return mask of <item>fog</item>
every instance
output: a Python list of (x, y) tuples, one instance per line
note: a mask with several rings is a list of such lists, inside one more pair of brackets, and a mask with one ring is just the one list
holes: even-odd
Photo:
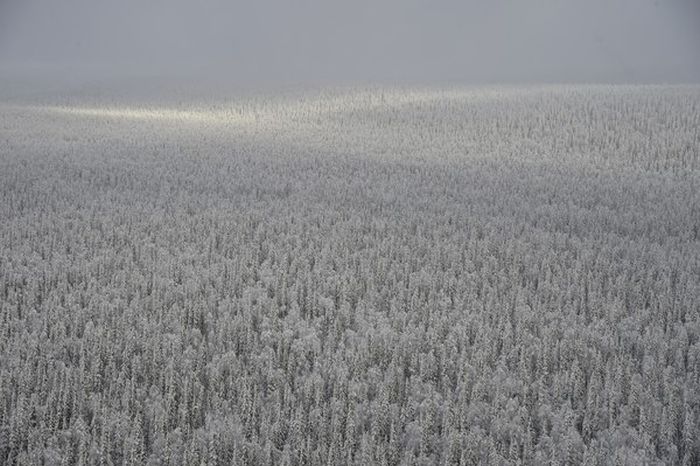
[(281, 83), (286, 84), (376, 82), (392, 83), (505, 82), (700, 82), (700, 8), (695, 0), (646, 0), (430, 1), (410, 0), (333, 2), (327, 1), (237, 1), (131, 0), (109, 1), (83, 0), (5, 0), (0, 3), (0, 67), (5, 74), (12, 70), (38, 70), (47, 74), (63, 72), (76, 75), (213, 77), (251, 83)]

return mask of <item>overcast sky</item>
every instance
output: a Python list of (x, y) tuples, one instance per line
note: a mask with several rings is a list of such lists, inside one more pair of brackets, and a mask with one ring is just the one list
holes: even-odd
[(275, 82), (626, 82), (700, 82), (700, 0), (464, 0), (460, 1), (414, 0), (287, 0), (224, 1), (211, 0), (0, 0), (0, 63), (6, 68), (14, 64), (51, 66), (76, 70), (105, 67), (133, 73), (197, 74), (234, 76), (244, 80)]

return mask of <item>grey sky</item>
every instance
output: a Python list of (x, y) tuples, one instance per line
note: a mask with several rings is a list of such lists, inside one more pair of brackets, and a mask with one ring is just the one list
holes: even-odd
[(248, 81), (287, 82), (351, 82), (355, 81), (412, 82), (471, 82), (568, 81), (609, 82), (700, 81), (700, 2), (694, 0), (466, 0), (462, 1), (380, 0), (326, 1), (314, 0), (279, 1), (191, 0), (0, 0), (0, 64), (32, 64), (79, 69), (86, 66), (110, 68), (133, 72), (193, 75), (198, 73), (234, 76)]

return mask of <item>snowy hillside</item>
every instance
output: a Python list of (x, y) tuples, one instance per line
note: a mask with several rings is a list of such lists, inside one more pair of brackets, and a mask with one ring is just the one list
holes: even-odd
[(165, 97), (145, 103), (123, 96), (79, 94), (10, 98), (6, 89), (0, 102), (0, 464), (270, 464), (698, 464), (700, 452), (700, 86), (553, 86), (520, 88), (346, 89), (233, 98), (219, 95)]

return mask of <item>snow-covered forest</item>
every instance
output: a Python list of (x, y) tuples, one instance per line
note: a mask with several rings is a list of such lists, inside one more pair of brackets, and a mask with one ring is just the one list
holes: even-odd
[(598, 464), (700, 464), (700, 86), (550, 86), (422, 89), (340, 89), (242, 97), (206, 95), (143, 99), (86, 92), (12, 97), (6, 88), (0, 100), (0, 464), (201, 465)]

